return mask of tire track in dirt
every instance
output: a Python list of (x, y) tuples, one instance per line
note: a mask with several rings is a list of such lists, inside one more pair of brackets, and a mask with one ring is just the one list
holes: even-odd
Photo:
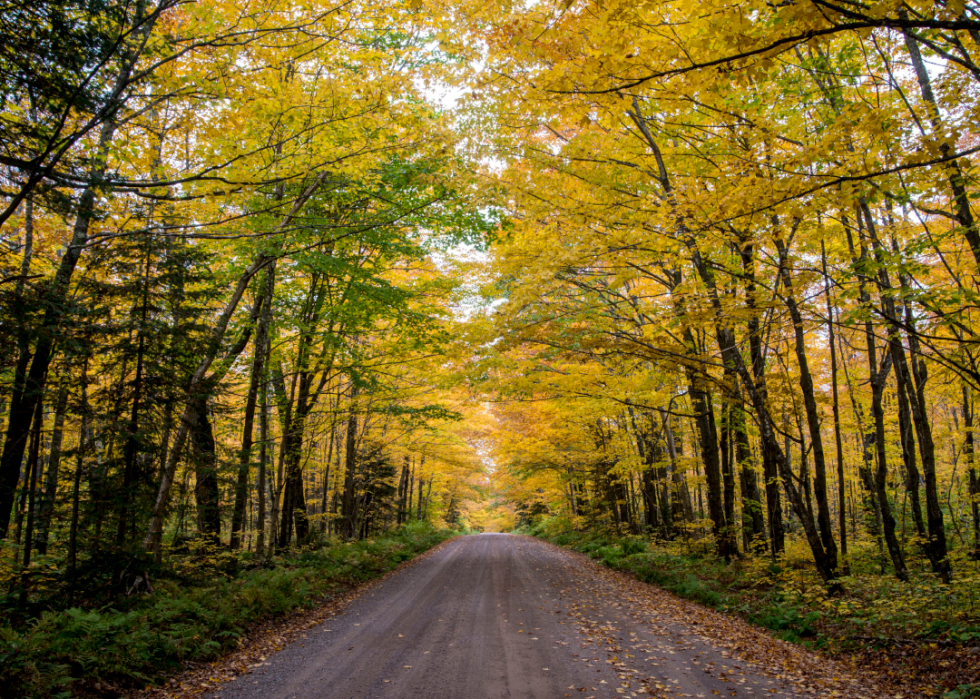
[(743, 622), (678, 599), (658, 589), (600, 567), (582, 556), (530, 538), (488, 534), (459, 538), (443, 546), (420, 563), (394, 575), (357, 598), (339, 614), (306, 631), (305, 635), (209, 695), (216, 699), (365, 699), (524, 699), (644, 697), (874, 697), (880, 693), (840, 665), (774, 638)]

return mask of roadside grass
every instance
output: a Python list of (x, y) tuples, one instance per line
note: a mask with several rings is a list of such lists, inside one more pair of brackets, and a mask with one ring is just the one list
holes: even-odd
[(691, 541), (654, 542), (644, 537), (622, 537), (608, 532), (576, 531), (571, 520), (551, 517), (522, 532), (580, 552), (609, 567), (624, 571), (682, 597), (737, 616), (771, 631), (780, 639), (880, 666), (886, 674), (905, 675), (907, 684), (922, 696), (959, 697), (980, 696), (980, 573), (977, 562), (963, 558), (954, 561), (956, 575), (951, 585), (942, 585), (923, 563), (915, 567), (907, 584), (882, 571), (873, 543), (860, 547), (851, 560), (851, 574), (840, 579), (845, 592), (831, 596), (814, 571), (803, 542), (787, 540), (787, 551), (776, 560), (765, 554), (743, 557), (727, 564), (708, 548)]
[[(214, 556), (178, 559), (172, 577), (154, 581), (156, 593), (99, 608), (46, 611), (35, 618), (11, 627), (6, 621), (0, 628), (0, 696), (27, 699), (64, 699), (81, 693), (113, 696), (127, 689), (155, 684), (178, 671), (185, 662), (211, 660), (235, 648), (250, 626), (301, 608), (313, 608), (328, 601), (336, 593), (378, 577), (459, 532), (436, 529), (424, 523), (413, 523), (392, 533), (369, 540), (352, 542), (328, 541), (320, 547), (262, 562), (244, 554), (230, 567), (225, 559), (218, 574)], [(198, 584), (188, 587), (186, 581), (196, 572)], [(208, 567), (209, 577), (194, 566)]]

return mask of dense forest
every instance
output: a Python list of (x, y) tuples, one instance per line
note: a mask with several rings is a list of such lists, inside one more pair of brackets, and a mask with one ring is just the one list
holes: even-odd
[(405, 8), (369, 5), (271, 8), (181, 3), (51, 3), (4, 10), (5, 35), (20, 39), (4, 46), (4, 442), (0, 470), (0, 535), (5, 543), (5, 577), (20, 574), (21, 601), (38, 587), (36, 562), (57, 566), (58, 594), (69, 599), (96, 580), (126, 591), (145, 576), (143, 551), (160, 561), (166, 550), (204, 542), (262, 554), (330, 536), (357, 537), (455, 509), (471, 484), (474, 462), (434, 368), (445, 354), (450, 311), (457, 285), (434, 261), (440, 249), (483, 240), (495, 214), (475, 208), (445, 119), (420, 96), (419, 75), (447, 60), (422, 46), (426, 34)]
[(389, 533), (417, 520), (471, 529), (598, 532), (720, 561), (791, 562), (832, 596), (844, 593), (858, 574), (938, 585), (972, 610), (980, 581), (980, 483), (975, 426), (980, 377), (980, 232), (976, 159), (980, 144), (980, 5), (970, 0), (645, 1), (471, 2), (464, 0), (283, 0), (48, 0), (7, 4), (0, 12), (0, 593), (12, 624), (69, 608), (129, 603), (206, 559), (214, 575)]
[[(543, 481), (541, 503), (636, 534), (649, 530), (662, 538), (710, 533), (719, 557), (755, 551), (783, 552), (789, 536), (803, 540), (819, 576), (829, 584), (847, 570), (853, 541), (873, 540), (899, 580), (921, 558), (944, 583), (955, 576), (954, 559), (977, 558), (980, 529), (974, 423), (978, 368), (974, 323), (980, 241), (972, 204), (977, 82), (974, 9), (968, 5), (875, 3), (867, 7), (817, 2), (774, 9), (721, 3), (675, 18), (676, 7), (611, 5), (599, 12), (542, 10), (491, 36), (492, 73), (508, 78), (484, 79), (489, 101), (505, 107), (508, 127), (494, 143), (513, 163), (500, 174), (511, 210), (493, 259), (494, 332), (504, 339), (483, 359), (495, 368), (486, 381), (520, 397), (562, 397), (562, 401), (517, 403), (501, 409), (505, 461)], [(532, 26), (549, 27), (532, 41), (519, 40)]]

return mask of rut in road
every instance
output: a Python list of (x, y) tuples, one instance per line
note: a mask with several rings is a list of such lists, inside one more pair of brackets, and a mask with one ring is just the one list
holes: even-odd
[(348, 608), (211, 696), (217, 699), (363, 699), (377, 697), (408, 699), (526, 699), (644, 697), (874, 697), (878, 693), (835, 663), (771, 637), (749, 625), (676, 598), (660, 590), (599, 567), (584, 557), (531, 538), (485, 534), (454, 539), (417, 565), (398, 573), (351, 603)]

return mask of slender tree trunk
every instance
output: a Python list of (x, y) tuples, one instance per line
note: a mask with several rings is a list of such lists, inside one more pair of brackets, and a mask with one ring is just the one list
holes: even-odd
[(80, 504), (80, 492), (81, 480), (90, 443), (89, 426), (89, 408), (87, 395), (88, 373), (87, 375), (89, 358), (86, 356), (83, 361), (80, 382), (80, 392), (79, 411), (81, 416), (76, 454), (72, 494), (72, 506), (67, 555), (67, 575), (69, 583), (69, 604), (73, 603), (76, 586), (77, 554), (77, 539)]
[[(258, 470), (256, 487), (258, 500), (256, 530), (257, 528), (256, 551), (259, 555), (265, 555), (266, 501), (267, 477), (269, 426), (268, 416), (269, 412), (268, 391), (268, 365), (266, 361), (259, 388), (260, 398), (259, 418), (260, 440)], [(264, 351), (268, 354), (268, 337)]]
[(410, 485), (408, 481), (409, 477), (409, 457), (405, 456), (400, 475), (397, 498), (398, 496), (397, 517), (396, 521), (398, 526), (402, 525), (406, 519), (406, 504), (407, 492)]
[(973, 551), (973, 560), (980, 560), (980, 478), (977, 471), (975, 440), (971, 388), (964, 382), (962, 388), (963, 399), (962, 408), (965, 431), (964, 446), (963, 448), (969, 471), (969, 488), (973, 525), (974, 546)]
[(412, 519), (415, 473), (415, 462), (413, 457), (411, 471), (409, 478), (406, 485), (407, 491), (406, 521), (410, 521)]
[(68, 395), (67, 384), (61, 383), (56, 400), (55, 415), (48, 460), (48, 466), (45, 481), (44, 495), (38, 511), (38, 521), (37, 550), (42, 555), (47, 554), (50, 526), (56, 500), (63, 440), (64, 425), (67, 411)]
[[(806, 349), (803, 319), (794, 295), (792, 276), (788, 256), (788, 251), (783, 241), (777, 237), (775, 242), (781, 258), (781, 266), (782, 284), (785, 290), (784, 301), (789, 311), (794, 328), (795, 350), (800, 376), (800, 382), (814, 462), (814, 492), (817, 502), (817, 522), (826, 560), (826, 564), (836, 577), (837, 571), (837, 547), (833, 535), (827, 488), (826, 467), (820, 421)], [(801, 464), (805, 472), (805, 463)]]
[(429, 516), (429, 505), (431, 501), (431, 495), (433, 482), (433, 478), (430, 477), (427, 490), (425, 502), (425, 506), (423, 515), (425, 520), (427, 521)]
[(25, 485), (27, 492), (27, 523), (24, 539), (20, 586), (19, 602), (22, 607), (26, 604), (29, 582), (31, 557), (33, 546), (33, 536), (35, 520), (36, 489), (38, 472), (40, 468), (40, 457), (41, 437), (43, 418), (43, 401), (39, 400), (35, 405), (35, 411), (31, 436), (31, 442), (28, 452), (28, 472)]
[(354, 538), (357, 532), (356, 525), (356, 515), (355, 484), (357, 465), (357, 432), (358, 428), (357, 407), (358, 387), (352, 383), (350, 401), (350, 409), (347, 427), (345, 451), (346, 461), (343, 499), (341, 516), (343, 525), (342, 534), (345, 538), (350, 539)]
[(678, 444), (672, 427), (670, 423), (670, 416), (665, 410), (659, 410), (666, 440), (671, 469), (672, 496), (670, 500), (671, 510), (671, 519), (678, 524), (688, 524), (694, 521), (693, 506), (686, 478), (680, 467), (678, 458), (681, 453), (682, 445)]
[(743, 538), (746, 551), (766, 549), (766, 535), (762, 504), (749, 443), (744, 404), (741, 398), (732, 408), (732, 425), (735, 441), (735, 454), (739, 467), (742, 503)]
[[(746, 235), (740, 239), (740, 248), (746, 292), (746, 307), (749, 312), (748, 327), (749, 350), (755, 391), (759, 396), (759, 400), (764, 403), (768, 403), (768, 393), (765, 374), (765, 357), (762, 345), (762, 336), (757, 297), (754, 247), (750, 238)], [(767, 517), (769, 524), (772, 556), (778, 556), (784, 549), (785, 536), (782, 515), (778, 458), (773, 452), (766, 440), (762, 440), (761, 452), (765, 484)]]
[(903, 463), (906, 471), (906, 491), (909, 497), (909, 504), (917, 534), (921, 537), (924, 548), (929, 552), (928, 537), (922, 513), (919, 494), (920, 475), (916, 463), (915, 443), (905, 382), (896, 376), (896, 380), (899, 426), (899, 433), (902, 450)]
[(842, 569), (846, 575), (849, 571), (848, 546), (846, 515), (845, 474), (841, 431), (840, 424), (839, 397), (837, 375), (837, 361), (833, 306), (824, 243), (821, 239), (821, 249), (822, 269), (824, 278), (827, 313), (827, 326), (831, 365), (832, 403), (832, 412), (836, 450), (839, 510), (840, 551), (842, 563)]
[[(877, 358), (877, 351), (872, 322), (868, 319), (865, 323), (865, 333), (869, 371), (869, 381), (872, 391), (872, 412), (877, 462), (874, 480), (874, 490), (881, 517), (882, 533), (897, 576), (900, 580), (907, 580), (908, 576), (903, 554), (895, 533), (895, 521), (891, 511), (887, 491), (887, 465), (885, 445), (884, 415), (882, 405), (883, 391), (892, 362), (892, 356), (888, 353), (879, 369)], [(862, 304), (870, 307), (870, 298), (862, 281), (860, 295)], [(866, 247), (862, 241), (862, 260), (866, 259)], [(859, 232), (863, 228), (859, 224)]]
[[(329, 484), (331, 469), (331, 465), (336, 437), (336, 424), (332, 421), (330, 429), (329, 442), (324, 469), (320, 508), (322, 520), (320, 526), (321, 533), (326, 533), (327, 527), (327, 515)], [(336, 406), (333, 413), (336, 414)]]
[(142, 290), (140, 306), (140, 323), (137, 329), (137, 352), (132, 404), (130, 416), (126, 430), (127, 435), (124, 447), (124, 458), (123, 481), (120, 497), (120, 506), (116, 538), (116, 546), (124, 547), (126, 534), (129, 524), (130, 508), (133, 495), (133, 479), (140, 447), (139, 442), (139, 426), (141, 405), (143, 396), (145, 343), (145, 329), (147, 320), (150, 264), (151, 256), (147, 251), (142, 283)]
[[(272, 316), (272, 307), (274, 298), (276, 265), (274, 261), (267, 269), (264, 275), (264, 286), (258, 302), (261, 306), (253, 346), (253, 358), (249, 386), (246, 398), (243, 420), (242, 445), (239, 455), (239, 467), (236, 481), (235, 498), (231, 527), (230, 548), (235, 551), (240, 547), (242, 523), (244, 519), (245, 505), (248, 498), (248, 481), (253, 443), (254, 420), (260, 386), (266, 374), (269, 346), (269, 332)], [(262, 481), (259, 485), (262, 518), (264, 521), (264, 496), (261, 490), (264, 486), (264, 472)], [(261, 438), (264, 449), (265, 436)]]
[(712, 530), (716, 540), (718, 555), (729, 561), (733, 554), (731, 550), (724, 510), (721, 468), (718, 439), (710, 394), (699, 386), (699, 379), (692, 370), (688, 370), (688, 392), (695, 415), (695, 421), (701, 444), (701, 454), (706, 476), (708, 508), (708, 515), (712, 521)]
[[(736, 527), (734, 459), (734, 439), (732, 434), (731, 415), (732, 408), (730, 397), (726, 396), (721, 402), (722, 417), (721, 424), (722, 428), (721, 447), (724, 505), (726, 524), (724, 535), (728, 540), (727, 547), (731, 555), (738, 555)], [(730, 372), (728, 379), (734, 384), (734, 375)]]

